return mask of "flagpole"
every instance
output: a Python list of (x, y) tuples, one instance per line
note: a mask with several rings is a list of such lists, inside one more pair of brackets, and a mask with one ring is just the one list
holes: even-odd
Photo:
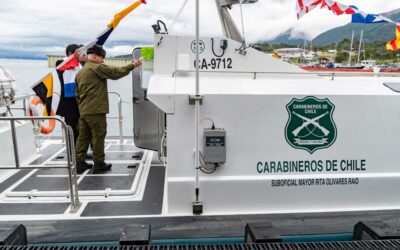
[(361, 30), (360, 40), (358, 54), (358, 58), (357, 63), (361, 62), (360, 61), (360, 57), (362, 44), (363, 38), (363, 30)]
[(351, 65), (352, 50), (353, 48), (354, 32), (354, 31), (353, 29), (352, 35), (351, 44), (349, 58), (349, 65)]
[[(199, 59), (200, 49), (199, 45), (200, 39), (200, 26), (199, 21), (200, 23), (199, 9), (200, 3), (199, 5), (199, 0), (196, 0), (196, 62), (195, 91), (195, 165), (195, 200), (193, 208), (193, 213), (198, 215), (202, 213), (202, 206), (199, 197), (200, 193), (199, 180), (200, 157), (199, 148), (199, 129), (200, 107), (200, 79), (199, 74), (200, 66)], [(201, 209), (198, 208), (201, 207)]]

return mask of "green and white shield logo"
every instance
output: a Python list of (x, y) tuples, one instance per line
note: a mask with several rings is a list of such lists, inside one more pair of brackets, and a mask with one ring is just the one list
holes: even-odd
[(306, 150), (311, 154), (317, 150), (330, 147), (335, 142), (337, 134), (337, 130), (333, 118), (333, 114), (335, 107), (328, 99), (319, 99), (315, 97), (307, 97), (301, 100), (294, 98), (287, 106), (287, 110), (289, 114), (289, 119), (286, 126), (285, 131), (286, 140), (292, 147)]

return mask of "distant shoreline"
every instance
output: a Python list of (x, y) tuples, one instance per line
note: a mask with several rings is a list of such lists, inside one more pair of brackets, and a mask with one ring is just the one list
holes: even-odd
[(14, 57), (8, 56), (10, 57), (6, 56), (0, 56), (0, 59), (6, 59), (21, 60), (31, 60), (44, 61), (42, 60), (46, 61), (47, 59), (47, 57)]

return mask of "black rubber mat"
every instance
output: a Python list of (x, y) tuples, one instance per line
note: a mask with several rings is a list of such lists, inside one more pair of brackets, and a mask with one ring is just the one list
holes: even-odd
[(78, 189), (82, 191), (85, 190), (103, 190), (107, 189), (118, 190), (130, 190), (134, 180), (135, 176), (133, 175), (131, 176), (87, 176), (83, 178), (83, 179), (78, 186)]
[(136, 146), (132, 145), (112, 145), (106, 150), (109, 151), (118, 151), (129, 152), (138, 151), (138, 148)]
[(68, 175), (68, 173), (67, 169), (63, 168), (59, 168), (61, 169), (41, 169), (37, 171), (34, 175), (35, 177), (37, 176), (41, 176), (46, 175), (44, 176), (53, 175)]
[[(106, 155), (105, 157), (106, 161), (119, 161), (124, 160), (122, 161), (136, 160), (140, 160), (143, 155), (143, 152), (139, 151), (124, 151), (116, 152), (118, 151), (110, 152), (106, 151), (105, 154)], [(52, 161), (65, 161), (67, 160), (65, 152), (61, 152), (61, 153), (52, 159)], [(119, 148), (119, 144), (114, 146), (118, 146)]]
[(68, 178), (66, 177), (34, 177), (34, 176), (29, 178), (23, 182), (11, 191), (29, 191), (33, 190), (44, 191), (65, 191), (69, 189), (69, 185)]
[[(138, 168), (138, 164), (133, 163), (129, 164), (128, 163), (122, 164), (118, 163), (120, 164), (113, 163), (110, 171), (104, 172), (104, 174), (127, 174), (132, 175), (136, 174), (137, 168)], [(53, 175), (68, 175), (68, 171), (65, 169), (42, 169), (37, 171), (34, 175), (35, 176), (41, 176), (46, 175), (44, 176)]]
[[(95, 175), (89, 175), (85, 176), (78, 186), (79, 190), (104, 190), (110, 188), (114, 190), (130, 190), (137, 172), (137, 166), (132, 166), (135, 164), (114, 164), (111, 170)], [(33, 190), (44, 191), (65, 191), (69, 190), (68, 173), (66, 169), (51, 169), (47, 170), (43, 169), (38, 171), (11, 191), (29, 191)], [(128, 175), (126, 176), (108, 176), (102, 174), (113, 174)], [(52, 175), (66, 175), (64, 176), (60, 176), (52, 177)]]
[(61, 150), (61, 149), (66, 146), (63, 144), (52, 144), (46, 147), (37, 154), (43, 154), (39, 158), (30, 163), (29, 165), (40, 165), (42, 164), (49, 159), (57, 152)]
[(55, 162), (59, 161), (63, 161), (66, 162), (67, 160), (67, 155), (65, 151), (65, 150), (59, 154), (51, 159), (51, 161), (57, 161)]
[(118, 161), (125, 160), (123, 161), (136, 160), (140, 160), (143, 155), (143, 152), (133, 152), (129, 153), (125, 152), (106, 152), (106, 157), (105, 155), (106, 161)]
[(0, 215), (42, 215), (59, 214), (63, 214), (69, 206), (71, 204), (67, 203), (38, 203), (34, 204), (30, 203), (20, 203), (16, 204), (12, 203), (0, 203)]
[(86, 207), (81, 216), (83, 217), (102, 216), (113, 216), (136, 215), (156, 215), (161, 214), (162, 210), (164, 187), (165, 172), (165, 168), (157, 166), (151, 166), (145, 190), (144, 196), (142, 201), (132, 201), (110, 202), (90, 202)]
[(19, 171), (7, 179), (0, 183), (0, 193), (4, 192), (7, 189), (22, 178), (34, 170), (21, 170)]

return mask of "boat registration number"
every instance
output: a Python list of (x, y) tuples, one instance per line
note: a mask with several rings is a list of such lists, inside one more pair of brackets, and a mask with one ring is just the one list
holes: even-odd
[[(218, 69), (216, 70), (223, 69), (230, 69), (234, 68), (232, 66), (233, 62), (232, 58), (216, 58), (208, 59), (204, 58), (199, 60), (199, 68), (202, 70), (213, 70)], [(194, 61), (194, 66), (196, 69), (196, 61)]]

